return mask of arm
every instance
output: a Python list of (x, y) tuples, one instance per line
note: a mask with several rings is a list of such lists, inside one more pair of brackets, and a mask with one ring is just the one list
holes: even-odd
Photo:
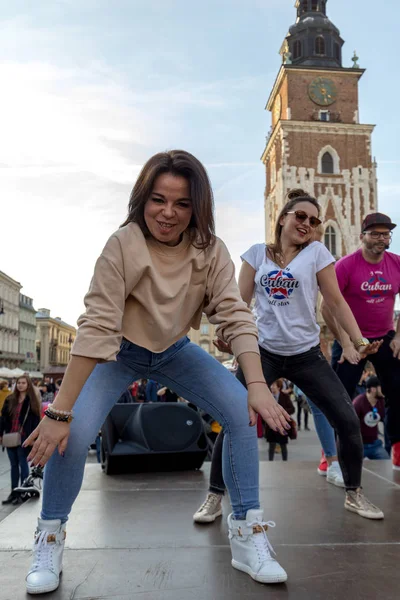
[(256, 272), (254, 268), (249, 264), (245, 261), (243, 261), (239, 275), (238, 283), (239, 287), (240, 294), (242, 298), (246, 303), (249, 308), (254, 294), (254, 280)]
[[(122, 321), (126, 295), (123, 264), (119, 240), (112, 235), (97, 262), (89, 291), (85, 298), (86, 312), (78, 320), (79, 329), (72, 351), (71, 359), (53, 406), (58, 410), (71, 411), (84, 385), (97, 363), (101, 361), (114, 360), (119, 348), (122, 337)], [(67, 446), (70, 428), (69, 423), (57, 421), (44, 417), (38, 426), (26, 440), (23, 446), (33, 446), (28, 458), (34, 466), (39, 465), (44, 466), (56, 448), (62, 456)]]
[(397, 322), (395, 337), (393, 339), (390, 344), (390, 346), (393, 352), (393, 356), (398, 359), (400, 360), (400, 317)]
[(221, 243), (217, 265), (207, 283), (207, 295), (209, 299), (208, 303), (204, 310), (209, 317), (210, 322), (217, 324), (217, 334), (224, 338), (228, 344), (232, 344), (232, 348), (242, 370), (248, 387), (248, 397), (250, 424), (255, 425), (257, 421), (256, 413), (260, 414), (270, 427), (283, 433), (291, 427), (287, 423), (291, 419), (284, 409), (276, 403), (266, 383), (262, 370), (257, 341), (258, 337), (257, 330), (252, 313), (245, 303), (249, 304), (253, 295), (255, 271), (247, 263), (243, 263), (240, 276), (241, 289), (245, 298), (241, 299), (241, 294), (234, 278), (234, 267), (226, 247)]

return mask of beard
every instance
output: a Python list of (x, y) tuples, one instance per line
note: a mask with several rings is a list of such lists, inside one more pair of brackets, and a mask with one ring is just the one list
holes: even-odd
[(365, 248), (374, 254), (381, 254), (383, 253), (390, 248), (390, 242), (387, 242), (383, 240), (384, 241), (380, 241), (372, 242), (366, 241), (364, 242), (365, 246)]

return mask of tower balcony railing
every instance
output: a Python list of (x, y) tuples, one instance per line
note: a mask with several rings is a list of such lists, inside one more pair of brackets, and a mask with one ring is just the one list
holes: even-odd
[(311, 116), (311, 120), (315, 121), (324, 122), (340, 123), (342, 120), (341, 112), (334, 112), (327, 110), (325, 111), (314, 111)]

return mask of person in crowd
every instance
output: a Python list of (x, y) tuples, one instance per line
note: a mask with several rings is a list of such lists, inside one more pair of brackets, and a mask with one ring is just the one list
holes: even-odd
[(4, 404), (6, 398), (11, 394), (11, 389), (10, 391), (8, 383), (6, 380), (2, 380), (1, 382), (0, 380), (0, 411), (1, 411)]
[(7, 396), (1, 411), (0, 424), (0, 443), (2, 442), (4, 434), (14, 433), (19, 435), (19, 443), (14, 446), (6, 448), (11, 467), (11, 492), (7, 498), (1, 502), (3, 505), (12, 503), (17, 505), (18, 501), (18, 495), (14, 493), (14, 489), (28, 477), (29, 473), (29, 469), (27, 458), (30, 449), (22, 446), (22, 444), (35, 429), (38, 425), (40, 420), (40, 404), (29, 377), (25, 375), (17, 378), (14, 392)]
[(160, 396), (159, 398), (158, 391), (164, 386), (162, 386), (157, 382), (151, 379), (149, 379), (146, 386), (145, 391), (145, 401), (148, 402), (159, 402), (160, 400)]
[(134, 381), (130, 387), (131, 397), (132, 395), (132, 401), (135, 402), (137, 397), (138, 385), (139, 385), (137, 381)]
[[(340, 289), (351, 309), (361, 330), (365, 344), (378, 340), (382, 342), (377, 352), (368, 357), (374, 368), (382, 386), (382, 391), (386, 399), (386, 414), (385, 418), (386, 432), (392, 448), (392, 463), (395, 470), (400, 469), (400, 403), (398, 398), (400, 386), (400, 319), (394, 327), (394, 312), (395, 300), (400, 290), (400, 256), (388, 251), (391, 243), (392, 233), (396, 226), (386, 214), (374, 213), (366, 216), (362, 224), (360, 238), (362, 246), (359, 250), (340, 259), (336, 264), (336, 273)], [(336, 337), (334, 348), (335, 353), (342, 352), (342, 358), (337, 367), (337, 373), (351, 399), (368, 360), (364, 357), (360, 357), (352, 345), (348, 335), (340, 326), (327, 305), (323, 302), (322, 313), (325, 321)]]
[(174, 403), (179, 401), (179, 397), (178, 394), (171, 389), (166, 386), (165, 386), (158, 388), (157, 395), (157, 399), (159, 402), (170, 403)]
[[(264, 379), (270, 385), (278, 378), (285, 377), (302, 389), (305, 395), (325, 414), (338, 436), (338, 453), (345, 485), (345, 508), (365, 518), (380, 519), (385, 515), (366, 498), (361, 487), (363, 448), (359, 422), (353, 406), (340, 380), (321, 352), (319, 342), (320, 329), (317, 323), (316, 307), (319, 288), (327, 305), (351, 339), (358, 356), (376, 352), (380, 345), (378, 341), (370, 344), (365, 341), (349, 307), (340, 292), (335, 274), (334, 258), (323, 244), (313, 240), (313, 231), (321, 222), (319, 218), (320, 208), (316, 199), (309, 196), (302, 190), (292, 190), (276, 222), (274, 243), (270, 245), (256, 244), (243, 254), (239, 279), (239, 288), (243, 299), (249, 307), (254, 296), (260, 349)], [(205, 501), (194, 515), (195, 522), (212, 522), (221, 512), (221, 490), (223, 486), (221, 463), (221, 445), (217, 439), (213, 454), (209, 493)], [(229, 345), (219, 341), (219, 350), (229, 352)], [(237, 372), (238, 379), (246, 385), (241, 368)]]
[(146, 394), (146, 389), (148, 381), (147, 379), (140, 379), (137, 391), (136, 401), (139, 403), (143, 403), (147, 401)]
[(378, 427), (379, 423), (384, 421), (385, 413), (385, 400), (379, 379), (375, 376), (371, 376), (366, 381), (366, 392), (356, 397), (353, 402), (356, 412), (360, 420), (362, 437), (364, 446), (364, 457), (373, 460), (389, 459), (389, 455), (383, 446), (382, 440), (379, 437), (379, 432)]
[(302, 412), (304, 415), (304, 430), (309, 431), (308, 423), (309, 415), (309, 408), (306, 397), (302, 391), (298, 386), (294, 386), (294, 393), (297, 406), (297, 420), (298, 430), (301, 431), (301, 418)]
[[(279, 433), (272, 429), (266, 424), (265, 427), (265, 437), (269, 445), (268, 451), (269, 461), (273, 461), (274, 459), (276, 447), (279, 444), (281, 451), (283, 461), (288, 461), (288, 452), (287, 448), (288, 444), (288, 436)], [(282, 392), (283, 386), (283, 379), (278, 379), (277, 381), (272, 383), (270, 387), (272, 395), (275, 399), (286, 411), (290, 415), (294, 414), (295, 409), (290, 397)]]
[[(58, 588), (68, 515), (81, 487), (88, 445), (95, 437), (102, 423), (122, 392), (135, 380), (146, 377), (172, 388), (181, 396), (214, 416), (224, 427), (226, 438), (223, 454), (224, 479), (229, 491), (232, 509), (228, 524), (233, 566), (262, 583), (285, 582), (287, 574), (271, 553), (259, 500), (258, 449), (255, 427), (257, 412), (272, 427), (282, 432), (290, 427), (288, 414), (276, 403), (262, 377), (257, 330), (252, 313), (241, 298), (235, 279), (233, 263), (224, 243), (215, 236), (212, 191), (206, 170), (194, 156), (181, 149), (156, 154), (144, 166), (133, 188), (127, 218), (119, 230), (110, 237), (96, 264), (89, 291), (85, 298), (86, 312), (79, 318), (77, 335), (59, 394), (43, 420), (25, 444), (34, 446), (29, 456), (33, 465), (45, 465), (42, 511), (35, 537), (33, 562), (27, 577), (27, 591), (31, 594), (49, 592)], [(215, 326), (219, 336), (231, 345), (247, 384), (248, 390), (221, 364), (186, 337), (191, 327), (199, 328), (203, 311)]]

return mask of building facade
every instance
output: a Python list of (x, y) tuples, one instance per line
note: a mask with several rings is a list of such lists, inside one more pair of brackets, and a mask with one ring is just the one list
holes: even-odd
[(26, 357), (19, 352), (19, 314), (20, 310), (19, 303), (19, 296), (21, 284), (4, 273), (0, 271), (0, 366), (9, 368), (10, 369), (19, 368)]
[(54, 366), (58, 368), (57, 373), (62, 373), (68, 364), (70, 357), (71, 348), (76, 336), (76, 329), (63, 321), (58, 317), (55, 318), (51, 317), (49, 309), (41, 308), (36, 315), (36, 347), (38, 367), (42, 373), (47, 373), (54, 370)]
[(220, 362), (224, 362), (230, 358), (229, 354), (222, 353), (214, 346), (213, 341), (217, 337), (215, 333), (215, 326), (210, 323), (209, 322), (205, 314), (203, 313), (199, 330), (191, 329), (189, 335), (191, 341), (201, 347), (209, 354), (215, 358)]
[(24, 356), (24, 360), (20, 367), (23, 370), (27, 372), (32, 372), (37, 370), (36, 339), (36, 311), (33, 306), (33, 299), (20, 293), (19, 298), (19, 353)]
[(267, 242), (273, 238), (273, 226), (290, 189), (301, 188), (317, 198), (322, 208), (322, 218), (325, 230), (325, 244), (336, 258), (357, 250), (362, 220), (368, 213), (377, 211), (377, 187), (376, 164), (372, 157), (371, 140), (374, 125), (360, 123), (358, 83), (364, 72), (357, 63), (358, 58), (354, 55), (352, 68), (342, 67), (342, 47), (344, 43), (339, 31), (326, 15), (327, 0), (296, 0), (297, 19), (285, 39), (281, 48), (282, 64), (266, 107), (272, 114), (272, 125), (262, 157), (266, 170), (265, 209)]

